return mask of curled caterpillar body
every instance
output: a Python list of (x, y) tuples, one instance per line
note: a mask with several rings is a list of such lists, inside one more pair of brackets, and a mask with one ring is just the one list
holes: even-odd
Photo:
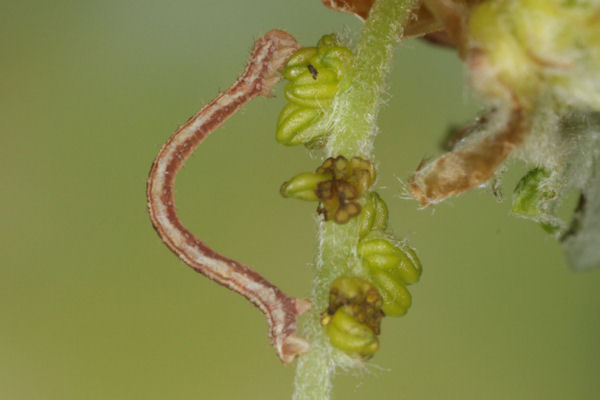
[(258, 95), (269, 95), (273, 86), (280, 79), (277, 74), (291, 54), (300, 47), (292, 36), (282, 31), (272, 30), (256, 42), (246, 69), (240, 78), (228, 89), (203, 108), (176, 131), (162, 148), (152, 166), (147, 184), (148, 207), (152, 224), (163, 241), (183, 262), (212, 280), (244, 296), (264, 313), (269, 324), (272, 343), (279, 358), (285, 363), (293, 361), (296, 356), (307, 351), (309, 346), (306, 340), (296, 336), (296, 317), (310, 308), (308, 300), (297, 299), (289, 296), (249, 267), (219, 254), (193, 235), (182, 223), (177, 216), (173, 192), (176, 175), (186, 160), (201, 142), (247, 102)]

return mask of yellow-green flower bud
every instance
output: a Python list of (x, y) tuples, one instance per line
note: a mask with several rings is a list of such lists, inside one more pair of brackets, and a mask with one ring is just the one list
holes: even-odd
[(378, 290), (383, 300), (382, 310), (389, 316), (403, 316), (411, 305), (411, 295), (405, 286), (419, 281), (422, 270), (421, 264), (414, 250), (407, 246), (394, 240), (381, 231), (372, 230), (369, 234), (359, 241), (357, 248), (357, 254), (361, 258), (366, 272)]
[(334, 97), (340, 90), (344, 90), (348, 85), (348, 71), (352, 62), (352, 51), (340, 46), (336, 35), (327, 35), (322, 38), (316, 47), (304, 47), (291, 56), (281, 74), (289, 81), (284, 90), (284, 94), (290, 103), (283, 110), (278, 121), (276, 139), (281, 143), (286, 145), (309, 144), (326, 134), (326, 126), (322, 122), (324, 117), (328, 112)]
[(350, 299), (354, 301), (361, 302), (365, 301), (370, 296), (372, 292), (376, 294), (377, 290), (366, 280), (357, 276), (343, 276), (338, 278), (332, 282), (330, 290), (330, 300), (334, 302), (341, 298), (339, 301), (343, 303)]
[(315, 108), (323, 108), (328, 107), (331, 103), (333, 98), (337, 92), (337, 83), (325, 83), (297, 84), (294, 81), (294, 84), (287, 84), (285, 92), (285, 96), (291, 103), (306, 107)]
[(412, 284), (418, 281), (422, 271), (422, 267), (420, 261), (413, 250), (406, 246), (395, 244), (385, 236), (379, 234), (368, 236), (361, 240), (357, 247), (357, 254), (363, 259), (363, 264), (369, 273), (377, 271), (384, 271), (396, 279), (406, 284)]
[(357, 355), (364, 358), (370, 358), (378, 350), (379, 346), (378, 339), (375, 333), (366, 325), (359, 322), (348, 313), (349, 306), (345, 306), (338, 309), (328, 321), (325, 327), (328, 336), (332, 345), (342, 350), (351, 355)]
[(283, 197), (289, 198), (293, 198), (310, 201), (318, 201), (319, 199), (315, 191), (318, 184), (332, 178), (326, 174), (320, 174), (308, 172), (304, 172), (297, 175), (282, 185), (280, 189), (280, 192)]
[[(317, 212), (323, 215), (326, 220), (332, 220), (339, 224), (344, 224), (361, 213), (361, 204), (368, 188), (375, 182), (375, 168), (371, 162), (356, 157), (348, 160), (342, 156), (326, 159), (315, 173), (301, 173), (283, 184), (280, 191), (283, 196), (320, 202)], [(284, 117), (299, 111), (294, 105), (284, 109)]]
[(412, 297), (404, 284), (390, 273), (386, 271), (377, 271), (375, 270), (369, 274), (374, 284), (379, 290), (380, 295), (383, 299), (383, 303), (382, 310), (386, 315), (395, 317), (402, 316), (407, 312), (411, 305), (412, 301)]
[(316, 47), (318, 48), (320, 52), (325, 52), (329, 48), (339, 45), (339, 41), (336, 35), (334, 34), (329, 34), (322, 36), (319, 40)]
[[(334, 71), (322, 68), (318, 71), (314, 65), (312, 69), (305, 67), (303, 72), (296, 77), (293, 82), (287, 84), (294, 88), (299, 87), (307, 85), (320, 86), (316, 84), (332, 84), (337, 90), (337, 86), (338, 81), (336, 72)], [(314, 95), (319, 95), (316, 92)], [(315, 76), (315, 71), (317, 71)], [(313, 93), (308, 94), (313, 95)]]
[(403, 275), (403, 279), (405, 283), (410, 284), (416, 283), (419, 280), (422, 273), (422, 265), (420, 260), (417, 255), (415, 250), (408, 246), (404, 246), (402, 249), (405, 255), (410, 261), (411, 265), (404, 270)]
[(347, 48), (338, 46), (330, 49), (323, 55), (322, 61), (323, 65), (330, 67), (335, 70), (340, 81), (343, 81), (346, 74), (353, 59), (353, 55), (351, 51)]
[(378, 290), (373, 284), (362, 278), (355, 276), (344, 276), (335, 280), (331, 285), (328, 309), (321, 316), (321, 323), (325, 328), (332, 345), (352, 355), (367, 358), (371, 357), (378, 349), (378, 341), (377, 336), (380, 332), (380, 326), (383, 315), (382, 308), (383, 302)]
[(317, 47), (304, 47), (300, 49), (289, 58), (284, 69), (282, 73), (285, 78), (289, 80), (296, 78), (299, 74), (305, 72), (307, 68), (306, 67), (310, 62), (317, 54)]
[(302, 107), (293, 103), (288, 103), (281, 112), (278, 122), (278, 129), (276, 133), (276, 138), (280, 143), (288, 145), (295, 145), (308, 142), (318, 136), (320, 136), (325, 133), (312, 123), (322, 118), (322, 113), (320, 109)]
[(322, 174), (329, 174), (333, 177), (330, 181), (324, 182), (318, 185), (316, 193), (321, 201), (317, 211), (322, 214), (326, 220), (332, 220), (339, 224), (343, 224), (349, 221), (350, 219), (359, 215), (361, 210), (360, 202), (367, 191), (374, 182), (376, 177), (375, 169), (372, 163), (366, 160), (355, 157), (348, 161), (344, 156), (339, 156), (335, 158), (329, 158), (318, 168), (316, 172)]
[(387, 206), (385, 203), (376, 192), (371, 192), (368, 197), (359, 217), (360, 219), (360, 237), (362, 238), (372, 231), (379, 231), (383, 232), (387, 229), (388, 219), (388, 211)]

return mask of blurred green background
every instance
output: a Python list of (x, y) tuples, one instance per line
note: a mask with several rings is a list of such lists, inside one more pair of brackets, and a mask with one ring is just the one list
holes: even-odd
[[(145, 179), (157, 151), (175, 128), (232, 82), (242, 70), (254, 40), (273, 27), (291, 32), (304, 45), (313, 45), (323, 33), (359, 30), (359, 20), (325, 9), (319, 0), (299, 1), (46, 1), (0, 3), (0, 242), (0, 399), (290, 399), (294, 366), (282, 366), (269, 346), (265, 318), (247, 302), (186, 267), (164, 247), (151, 227), (145, 208)], [(534, 224), (509, 216), (509, 200), (499, 204), (489, 193), (479, 190), (429, 210), (418, 210), (415, 202), (402, 199), (401, 179), (406, 179), (424, 156), (434, 156), (447, 125), (468, 121), (478, 109), (466, 96), (464, 70), (452, 52), (410, 40), (398, 46), (377, 144), (381, 192), (390, 207), (392, 227), (419, 250), (425, 269), (422, 281), (412, 289), (414, 304), (406, 318), (385, 320), (381, 340), (382, 348), (365, 371), (336, 378), (334, 399), (591, 399), (600, 398), (600, 270), (576, 274), (567, 269), (559, 246)], [(277, 99), (256, 99), (200, 147), (178, 178), (176, 195), (182, 220), (212, 247), (253, 267), (294, 296), (308, 296), (311, 283), (310, 265), (314, 252), (314, 205), (279, 198), (279, 184), (296, 173), (316, 168), (304, 148), (286, 148), (274, 142), (274, 122), (284, 102), (279, 88)], [(524, 167), (516, 164), (504, 183), (507, 198)]]

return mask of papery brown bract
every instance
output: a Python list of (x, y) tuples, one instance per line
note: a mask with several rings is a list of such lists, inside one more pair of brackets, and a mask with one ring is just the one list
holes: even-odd
[(355, 15), (364, 21), (368, 16), (370, 10), (375, 0), (322, 0), (323, 4), (327, 7), (332, 9), (336, 11), (350, 13)]

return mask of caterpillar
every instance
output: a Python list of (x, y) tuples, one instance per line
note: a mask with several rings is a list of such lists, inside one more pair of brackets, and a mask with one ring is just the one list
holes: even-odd
[(309, 301), (288, 296), (277, 287), (249, 267), (216, 252), (191, 233), (182, 223), (177, 215), (173, 191), (176, 175), (187, 159), (202, 141), (247, 102), (258, 95), (269, 95), (272, 87), (280, 80), (278, 73), (292, 53), (299, 49), (299, 45), (291, 35), (279, 30), (272, 30), (256, 41), (245, 71), (232, 86), (199, 111), (175, 132), (160, 150), (152, 166), (147, 183), (148, 208), (153, 226), (165, 245), (190, 267), (214, 281), (244, 296), (264, 313), (269, 325), (269, 334), (277, 355), (283, 363), (291, 363), (297, 355), (308, 352), (309, 342), (296, 335), (297, 316), (311, 308)]

